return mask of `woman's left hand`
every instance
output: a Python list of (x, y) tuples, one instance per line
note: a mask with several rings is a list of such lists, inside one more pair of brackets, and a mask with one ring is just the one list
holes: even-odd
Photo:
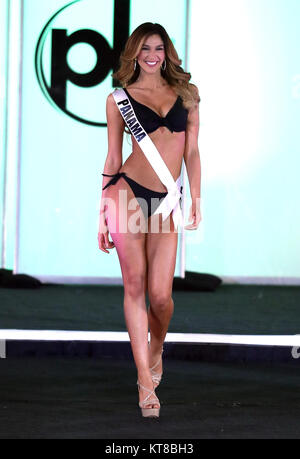
[(188, 221), (192, 221), (193, 222), (189, 225), (188, 225), (183, 228), (189, 230), (193, 230), (197, 229), (199, 224), (202, 219), (200, 207), (200, 202), (201, 198), (196, 198), (198, 199), (192, 200), (192, 204), (190, 208), (189, 218)]

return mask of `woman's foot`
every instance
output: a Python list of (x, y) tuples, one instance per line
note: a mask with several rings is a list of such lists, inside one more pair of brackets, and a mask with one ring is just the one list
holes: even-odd
[(139, 405), (141, 409), (142, 407), (143, 416), (147, 415), (147, 413), (154, 413), (146, 410), (154, 410), (159, 411), (160, 405), (159, 401), (156, 395), (151, 375), (149, 370), (149, 372), (145, 372), (138, 374), (138, 381), (137, 381), (139, 392)]
[(163, 348), (160, 348), (158, 352), (152, 354), (151, 345), (149, 342), (149, 365), (153, 383), (154, 384), (154, 388), (157, 388), (161, 381), (162, 376), (163, 372), (163, 367), (162, 358)]

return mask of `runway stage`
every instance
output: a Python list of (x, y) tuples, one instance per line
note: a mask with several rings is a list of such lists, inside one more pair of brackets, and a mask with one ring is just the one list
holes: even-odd
[[(47, 438), (156, 439), (247, 438), (299, 438), (300, 432), (299, 359), (293, 358), (290, 346), (263, 346), (166, 342), (163, 381), (157, 392), (162, 404), (161, 417), (158, 421), (142, 419), (137, 404), (136, 372), (128, 342), (12, 340), (7, 342), (7, 357), (0, 360), (1, 377), (0, 438)], [(292, 335), (298, 334), (300, 287), (223, 285), (214, 292), (173, 292), (175, 310), (169, 330), (170, 334)], [(39, 289), (0, 289), (1, 310), (0, 319), (3, 333), (9, 330), (46, 330), (126, 332), (122, 309), (123, 287), (68, 285), (46, 285)]]

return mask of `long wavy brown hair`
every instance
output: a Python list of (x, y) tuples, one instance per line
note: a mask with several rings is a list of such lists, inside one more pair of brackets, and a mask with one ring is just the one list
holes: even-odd
[(196, 86), (188, 81), (191, 79), (191, 74), (187, 72), (181, 67), (182, 61), (179, 57), (173, 44), (168, 34), (163, 26), (156, 23), (146, 22), (137, 27), (128, 38), (125, 47), (120, 56), (119, 65), (119, 69), (111, 76), (120, 82), (121, 86), (125, 87), (135, 82), (140, 74), (140, 68), (139, 64), (134, 71), (134, 60), (139, 54), (143, 44), (150, 35), (157, 34), (160, 36), (164, 44), (166, 64), (165, 70), (161, 70), (161, 75), (174, 90), (177, 95), (181, 96), (184, 108), (189, 109), (197, 104), (201, 100)]

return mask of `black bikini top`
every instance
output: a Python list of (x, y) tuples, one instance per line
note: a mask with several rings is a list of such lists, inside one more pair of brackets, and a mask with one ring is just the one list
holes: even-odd
[(131, 97), (126, 88), (123, 88), (130, 100), (137, 117), (141, 124), (144, 129), (148, 134), (154, 131), (161, 126), (165, 126), (172, 132), (178, 132), (185, 131), (186, 129), (188, 113), (188, 110), (183, 107), (182, 103), (182, 99), (179, 95), (175, 102), (165, 117), (162, 117), (146, 105), (140, 103)]

